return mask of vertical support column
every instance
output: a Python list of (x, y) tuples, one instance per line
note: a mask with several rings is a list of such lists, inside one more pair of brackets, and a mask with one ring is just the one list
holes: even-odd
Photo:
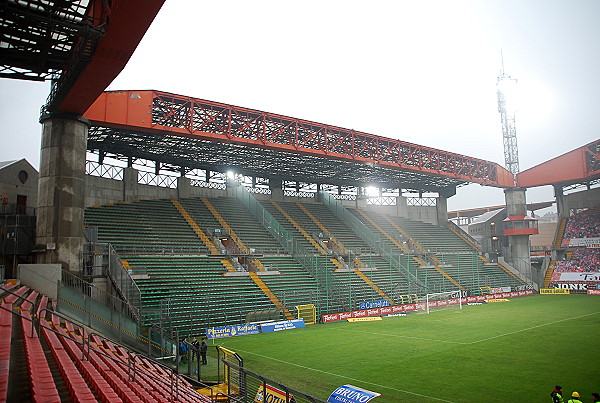
[(123, 170), (123, 200), (128, 202), (139, 199), (138, 192), (139, 183), (138, 182), (138, 170), (131, 167), (128, 167)]
[(279, 178), (269, 178), (269, 187), (271, 191), (271, 198), (276, 201), (283, 201), (284, 195), (283, 197), (282, 180)]
[(397, 198), (396, 203), (396, 215), (397, 217), (401, 217), (408, 218), (408, 209), (407, 198), (404, 196), (402, 196), (402, 191), (400, 188), (400, 194)]
[(80, 271), (80, 259), (83, 243), (85, 184), (85, 168), (87, 135), (90, 124), (88, 120), (80, 116), (55, 114), (42, 117), (40, 121), (43, 125), (38, 188), (37, 228), (36, 243), (46, 251), (38, 257), (38, 263), (60, 263), (65, 270)]
[(448, 198), (440, 194), (436, 200), (436, 210), (437, 222), (438, 226), (447, 227), (448, 225), (447, 199)]
[(441, 189), (438, 193), (438, 197), (436, 201), (436, 213), (437, 223), (439, 226), (446, 227), (448, 226), (448, 218), (447, 203), (447, 199), (455, 195), (456, 193), (456, 186), (451, 186)]
[(570, 210), (567, 197), (563, 193), (563, 187), (560, 185), (553, 185), (557, 207), (558, 218), (568, 218), (570, 214), (569, 215)]
[[(520, 271), (526, 278), (531, 278), (530, 243), (530, 235), (508, 235), (510, 256), (506, 257), (516, 269)], [(505, 190), (506, 209), (508, 216), (523, 216), (527, 215), (526, 198), (526, 189), (520, 188), (511, 188)]]
[(187, 198), (191, 197), (191, 183), (190, 179), (184, 176), (181, 176), (177, 178), (177, 189), (178, 199)]

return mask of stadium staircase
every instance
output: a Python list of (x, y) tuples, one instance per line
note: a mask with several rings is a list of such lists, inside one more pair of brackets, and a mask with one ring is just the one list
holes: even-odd
[[(304, 296), (305, 300), (318, 300), (318, 306), (323, 307), (324, 312), (341, 311), (352, 309), (356, 306), (356, 302), (366, 300), (363, 298), (373, 298), (374, 290), (366, 286), (364, 282), (350, 272), (342, 273), (335, 272), (335, 267), (329, 254), (315, 239), (309, 235), (305, 225), (309, 222), (314, 225), (294, 202), (276, 202), (272, 200), (265, 200), (260, 203), (258, 215), (263, 218), (270, 216), (276, 223), (269, 221), (268, 226), (280, 234), (285, 233), (294, 238), (295, 247), (288, 251), (294, 258), (293, 260), (283, 256), (264, 257), (263, 260), (269, 259), (275, 267), (287, 267), (299, 261), (304, 269), (313, 276), (312, 283), (317, 279), (318, 286), (308, 295), (312, 298), (306, 298), (306, 291), (298, 290), (298, 286), (292, 284), (303, 284), (299, 282), (289, 282), (285, 283), (286, 301), (286, 306), (290, 305), (290, 294), (299, 305), (307, 303), (299, 301)], [(273, 277), (263, 278), (267, 282), (272, 281)], [(288, 244), (284, 239), (283, 244)]]
[(495, 264), (501, 269), (521, 284), (525, 284), (525, 281), (518, 276), (510, 270), (504, 265), (499, 262), (491, 263), (488, 258), (485, 257), (483, 253), (483, 249), (480, 243), (475, 240), (458, 226), (451, 221), (448, 221), (448, 229), (454, 233), (459, 237), (478, 253), (478, 257), (486, 264), (490, 265)]
[(453, 278), (464, 287), (472, 291), (476, 291), (483, 286), (495, 287), (514, 286), (522, 285), (523, 281), (506, 269), (496, 264), (486, 264), (479, 251), (475, 250), (466, 242), (449, 229), (431, 224), (399, 217), (386, 216), (387, 220), (394, 223), (406, 233), (413, 240), (421, 246), (425, 252)]
[[(321, 219), (327, 220), (327, 226), (314, 214), (308, 208), (298, 201), (295, 201), (296, 205), (304, 212), (319, 229), (322, 233), (326, 234), (330, 242), (334, 243), (337, 254), (346, 256), (349, 261), (346, 262), (346, 266), (342, 265), (340, 258), (331, 260), (337, 267), (336, 272), (352, 271), (370, 287), (377, 293), (379, 297), (388, 300), (393, 303), (393, 299), (384, 292), (372, 279), (365, 275), (364, 271), (368, 269), (377, 269), (374, 267), (369, 267), (359, 258), (355, 256), (351, 256), (351, 251), (359, 251), (370, 249), (366, 245), (347, 228), (334, 216), (326, 214), (330, 211), (323, 206), (316, 204), (310, 206)], [(339, 241), (329, 228), (335, 228), (340, 239), (344, 239), (343, 243)], [(351, 249), (345, 245), (351, 245)]]
[[(231, 228), (229, 224), (215, 208), (211, 202), (206, 198), (201, 198), (202, 201), (222, 227), (224, 229), (227, 231), (227, 235), (232, 239), (239, 250), (244, 254), (249, 255), (250, 251), (244, 243), (238, 236), (235, 231)], [(256, 270), (263, 271), (265, 270), (264, 266), (260, 260), (256, 259), (250, 259), (252, 265)]]
[[(463, 289), (458, 283), (437, 265), (429, 265), (417, 255), (409, 250), (404, 244), (399, 242), (391, 233), (392, 232), (397, 234), (399, 238), (412, 242), (415, 246), (420, 247), (419, 245), (409, 238), (407, 234), (392, 221), (387, 219), (385, 216), (372, 212), (365, 212), (360, 210), (348, 209), (374, 231), (381, 233), (391, 244), (397, 248), (399, 253), (406, 255), (412, 261), (410, 265), (410, 270), (417, 273), (417, 277), (426, 284), (431, 291), (440, 292), (446, 291), (456, 287)], [(436, 272), (431, 272), (432, 267)]]
[[(265, 295), (256, 292), (257, 286), (249, 277), (223, 277), (224, 268), (219, 259), (212, 258), (210, 250), (199, 240), (197, 235), (170, 200), (148, 200), (87, 208), (85, 212), (86, 224), (98, 227), (99, 241), (116, 245), (120, 256), (129, 263), (133, 273), (140, 276), (135, 280), (140, 289), (143, 309), (142, 322), (148, 325), (161, 322), (166, 328), (185, 334), (203, 328), (243, 322), (248, 311), (273, 309), (273, 304)], [(204, 228), (221, 228), (206, 206), (198, 199), (182, 200), (184, 206), (194, 220)]]
[(90, 402), (156, 402), (160, 401), (211, 402), (210, 398), (199, 394), (187, 380), (168, 367), (98, 335), (53, 310), (54, 303), (47, 297), (27, 287), (5, 284), (0, 291), (0, 401), (59, 402), (63, 401)]
[[(294, 306), (313, 303), (318, 306), (326, 302), (328, 293), (319, 286), (303, 266), (288, 255), (281, 254), (283, 248), (276, 250), (274, 254), (262, 253), (261, 262), (270, 271), (280, 271), (279, 275), (261, 276), (262, 281), (272, 290), (289, 310)], [(241, 213), (231, 221), (236, 223), (235, 231), (249, 248), (260, 248), (256, 252), (273, 252), (274, 245), (279, 244), (268, 232), (260, 228), (260, 224), (253, 220), (250, 214), (234, 199), (227, 199), (233, 204), (239, 204), (234, 208)], [(185, 206), (192, 216), (207, 223), (208, 227), (218, 228), (219, 224), (204, 204), (198, 199), (182, 199), (181, 203)], [(220, 205), (224, 203), (225, 198), (214, 198), (210, 200), (213, 205)], [(242, 219), (245, 223), (243, 227), (249, 227), (252, 231), (247, 233), (242, 227), (237, 225)], [(234, 281), (239, 277), (229, 277), (227, 281)], [(246, 310), (255, 310), (250, 304)], [(223, 211), (220, 213), (227, 218), (227, 212)], [(265, 309), (257, 306), (256, 310)]]
[(558, 226), (557, 229), (553, 243), (553, 248), (554, 250), (558, 250), (562, 248), (562, 242), (564, 235), (567, 222), (568, 218), (562, 217), (564, 218), (561, 218)]
[[(220, 254), (212, 241), (210, 239), (202, 230), (196, 222), (189, 214), (178, 200), (170, 200), (186, 221), (198, 236), (198, 237), (209, 250), (211, 254), (216, 255)], [(224, 265), (227, 270), (231, 272), (235, 272), (236, 270), (228, 259), (221, 259), (220, 262)]]
[[(291, 223), (294, 229), (299, 232), (302, 237), (309, 243), (307, 245), (306, 241), (303, 245), (306, 247), (310, 247), (311, 246), (315, 249), (322, 255), (327, 255), (328, 253), (314, 238), (310, 236), (298, 222), (290, 215), (273, 199), (269, 199), (270, 204), (287, 220), (287, 222)], [(275, 211), (269, 210), (273, 214)], [(288, 227), (288, 230), (293, 229)], [(262, 205), (265, 206), (265, 204)]]
[(555, 268), (556, 261), (551, 261), (547, 270), (546, 271), (544, 278), (543, 288), (549, 288), (549, 287)]

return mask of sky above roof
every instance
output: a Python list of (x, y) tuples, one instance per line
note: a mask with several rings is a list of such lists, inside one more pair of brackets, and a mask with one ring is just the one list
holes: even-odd
[[(108, 89), (155, 89), (257, 109), (367, 132), (485, 159), (504, 165), (502, 135), (496, 95), (496, 79), (500, 72), (502, 51), (506, 73), (518, 80), (515, 102), (518, 106), (517, 131), (521, 171), (597, 139), (600, 132), (600, 23), (600, 2), (593, 0), (561, 1), (552, 0), (426, 1), (385, 1), (373, 2), (339, 1), (318, 2), (244, 1), (203, 2), (167, 0), (127, 66)], [(0, 79), (0, 134), (3, 140), (0, 160), (27, 158), (34, 166), (39, 167), (39, 111), (49, 91), (49, 85)], [(502, 190), (469, 184), (448, 201), (449, 210), (504, 204)], [(528, 191), (528, 202), (552, 200), (551, 187)]]

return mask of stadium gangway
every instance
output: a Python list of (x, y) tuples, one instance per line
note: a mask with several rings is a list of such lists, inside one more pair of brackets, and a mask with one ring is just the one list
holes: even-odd
[(331, 298), (327, 298), (327, 301), (341, 301), (343, 300), (332, 286), (333, 282), (329, 280), (329, 275), (328, 270), (324, 270), (322, 265), (319, 265), (318, 258), (308, 251), (289, 230), (284, 227), (259, 203), (257, 199), (240, 184), (236, 188), (236, 197), (247, 207), (250, 212), (260, 223), (283, 247), (292, 256), (316, 279), (318, 288), (324, 289), (329, 293)]
[(428, 287), (414, 275), (401, 263), (399, 255), (393, 251), (392, 247), (388, 243), (383, 242), (383, 238), (374, 233), (330, 194), (324, 191), (320, 191), (319, 194), (323, 202), (336, 216), (349, 225), (352, 230), (372, 248), (388, 261), (391, 267), (395, 268), (408, 279), (411, 284), (414, 284), (427, 294), (429, 292)]

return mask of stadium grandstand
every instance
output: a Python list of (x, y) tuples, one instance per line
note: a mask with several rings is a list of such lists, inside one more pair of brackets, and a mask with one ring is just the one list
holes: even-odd
[[(299, 402), (325, 401), (244, 369), (239, 354), (211, 344), (206, 366), (200, 365), (202, 350), (193, 339), (258, 332), (261, 327), (317, 323), (329, 315), (360, 313), (370, 317), (369, 307), (401, 307), (417, 311), (431, 295), (447, 294), (449, 300), (528, 292), (548, 287), (571, 288), (575, 293), (598, 287), (600, 236), (600, 193), (595, 186), (600, 176), (600, 139), (515, 176), (496, 163), (403, 141), (263, 111), (154, 90), (105, 91), (106, 87), (124, 66), (164, 1), (124, 2), (88, 1), (73, 7), (50, 0), (61, 18), (51, 19), (44, 10), (26, 2), (15, 2), (0, 19), (14, 36), (13, 57), (3, 59), (2, 77), (56, 81), (43, 112), (42, 154), (39, 174), (26, 160), (1, 162), (2, 279), (0, 319), (0, 401), (131, 401), (250, 402), (262, 389), (279, 388)], [(523, 189), (550, 184), (556, 188), (559, 224), (543, 260), (532, 266), (529, 236), (538, 233), (537, 219), (529, 216)], [(485, 209), (469, 229), (448, 221), (447, 200), (468, 182), (506, 189), (506, 207)], [(61, 34), (46, 36), (49, 23)], [(54, 49), (52, 56), (37, 50)], [(577, 168), (556, 170), (566, 164)]]

